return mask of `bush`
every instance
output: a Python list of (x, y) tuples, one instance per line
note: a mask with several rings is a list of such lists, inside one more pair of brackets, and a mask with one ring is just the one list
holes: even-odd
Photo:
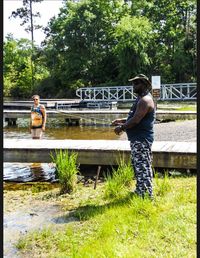
[(62, 150), (57, 151), (56, 149), (55, 153), (55, 157), (52, 153), (50, 155), (53, 163), (55, 163), (56, 169), (56, 174), (59, 180), (61, 186), (60, 193), (62, 194), (69, 193), (73, 192), (76, 186), (77, 180), (77, 174), (79, 171), (77, 163), (77, 160), (78, 154), (74, 152), (71, 152), (71, 154), (66, 150), (62, 151)]

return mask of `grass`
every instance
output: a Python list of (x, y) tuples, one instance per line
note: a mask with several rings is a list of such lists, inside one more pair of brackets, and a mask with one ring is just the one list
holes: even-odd
[(53, 202), (56, 198), (60, 198), (60, 204), (65, 212), (64, 220), (61, 226), (56, 225), (52, 225), (41, 230), (31, 232), (18, 241), (17, 246), (21, 254), (26, 256), (60, 258), (72, 257), (79, 258), (115, 258), (119, 257), (128, 258), (136, 257), (140, 258), (151, 257), (196, 257), (196, 177), (168, 177), (166, 174), (163, 178), (155, 177), (154, 184), (155, 200), (144, 199), (137, 197), (131, 197), (128, 191), (122, 198), (113, 199), (105, 198), (105, 192), (106, 188), (105, 183), (98, 184), (95, 191), (92, 185), (85, 187), (80, 184), (75, 192), (62, 198), (45, 192), (43, 198), (50, 196), (50, 201)]
[(197, 105), (196, 101), (191, 102), (189, 101), (158, 101), (157, 105), (158, 111), (159, 109), (168, 110), (185, 111), (196, 111), (197, 107)]
[(179, 111), (196, 111), (196, 107), (194, 106), (183, 106), (181, 107), (177, 107), (176, 110)]
[(77, 180), (77, 175), (79, 171), (77, 161), (78, 154), (74, 152), (69, 153), (68, 150), (55, 150), (55, 154), (51, 153), (50, 156), (53, 163), (55, 163), (56, 169), (56, 173), (59, 180), (60, 186), (60, 193), (62, 194), (66, 193), (70, 193), (74, 191), (76, 186)]
[(123, 197), (127, 192), (127, 187), (131, 185), (132, 180), (133, 176), (133, 169), (130, 162), (127, 165), (122, 158), (121, 158), (117, 169), (113, 169), (112, 172), (112, 176), (109, 172), (105, 177), (106, 182), (105, 187), (105, 198), (112, 199), (117, 199)]

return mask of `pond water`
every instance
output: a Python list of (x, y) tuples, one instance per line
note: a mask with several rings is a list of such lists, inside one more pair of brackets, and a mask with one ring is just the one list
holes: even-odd
[[(110, 140), (121, 140), (121, 136), (116, 136), (113, 130), (114, 128), (107, 123), (99, 123), (93, 124), (89, 123), (84, 125), (76, 126), (69, 126), (65, 124), (62, 120), (54, 119), (49, 119), (47, 122), (47, 127), (42, 139), (56, 139), (60, 140), (64, 139), (85, 140), (90, 140), (88, 139), (97, 140), (105, 139)], [(43, 181), (55, 181), (55, 169), (52, 164), (42, 163), (4, 163), (4, 181), (22, 182)], [(17, 126), (8, 126), (5, 122), (3, 131), (4, 135), (4, 139), (8, 139), (12, 138), (19, 139), (31, 139), (31, 136), (29, 132), (29, 119), (17, 119)], [(96, 121), (100, 122), (101, 120)]]

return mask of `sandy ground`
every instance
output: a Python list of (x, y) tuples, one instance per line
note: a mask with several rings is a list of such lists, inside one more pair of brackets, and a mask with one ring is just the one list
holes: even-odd
[[(154, 125), (155, 136), (155, 141), (169, 141), (188, 142), (196, 142), (197, 138), (197, 120), (187, 120), (183, 121), (180, 121), (164, 123), (159, 123)], [(126, 133), (121, 134), (121, 139), (123, 140), (127, 139)]]

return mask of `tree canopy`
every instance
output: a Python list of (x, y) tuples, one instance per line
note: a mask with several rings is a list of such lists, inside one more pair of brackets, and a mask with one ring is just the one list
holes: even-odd
[[(46, 38), (40, 47), (34, 47), (34, 52), (32, 60), (34, 64), (36, 85), (34, 87), (41, 95), (45, 94), (49, 97), (72, 97), (78, 87), (97, 86), (128, 85), (128, 78), (142, 72), (148, 76), (160, 75), (163, 83), (196, 82), (196, 2), (192, 0), (174, 0), (170, 1), (152, 0), (129, 1), (117, 0), (90, 0), (70, 1), (64, 1), (58, 17), (53, 17), (45, 28)], [(13, 95), (19, 87), (25, 96), (30, 95), (30, 67), (28, 55), (31, 46), (27, 41), (26, 47), (22, 48), (22, 42), (15, 40), (11, 37), (7, 37), (4, 47), (4, 95)], [(12, 54), (15, 48), (16, 54)], [(26, 68), (22, 68), (22, 62)]]

